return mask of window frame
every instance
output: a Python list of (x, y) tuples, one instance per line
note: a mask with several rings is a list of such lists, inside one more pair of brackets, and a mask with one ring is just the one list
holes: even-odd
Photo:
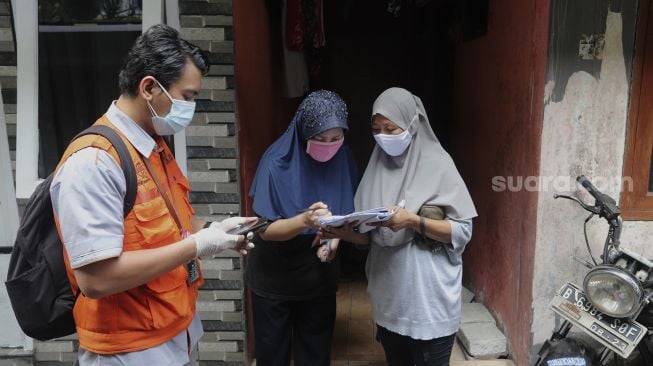
[(12, 247), (16, 237), (16, 233), (19, 225), (19, 220), (17, 203), (15, 199), (15, 192), (8, 139), (8, 135), (6, 125), (6, 118), (4, 112), (4, 101), (0, 94), (0, 172), (2, 172), (0, 179), (0, 255), (5, 254), (7, 249)]
[[(39, 32), (38, 15), (38, 0), (13, 1), (16, 43), (21, 45), (16, 48), (17, 66), (17, 101), (16, 166), (16, 198), (21, 199), (28, 199), (43, 179), (38, 177), (39, 136), (38, 121), (38, 89), (38, 36)], [(142, 23), (142, 29), (146, 30), (152, 25), (165, 22), (180, 31), (178, 0), (143, 0)], [(187, 174), (186, 134), (184, 130), (174, 136), (175, 155), (178, 163), (183, 173)]]

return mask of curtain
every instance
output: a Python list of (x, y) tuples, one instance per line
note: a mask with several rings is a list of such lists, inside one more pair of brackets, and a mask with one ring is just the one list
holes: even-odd
[(106, 111), (112, 101), (119, 97), (118, 75), (123, 59), (136, 38), (141, 34), (137, 31), (75, 32), (39, 32), (39, 139), (40, 143), (39, 162), (39, 177), (44, 178), (54, 170), (67, 145), (76, 134), (92, 124)]

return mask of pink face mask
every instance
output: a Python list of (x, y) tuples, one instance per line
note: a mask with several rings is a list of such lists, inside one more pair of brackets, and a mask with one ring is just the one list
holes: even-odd
[(338, 151), (343, 144), (344, 138), (333, 142), (322, 142), (312, 139), (307, 141), (307, 148), (306, 152), (315, 160), (319, 162), (325, 162), (331, 159)]

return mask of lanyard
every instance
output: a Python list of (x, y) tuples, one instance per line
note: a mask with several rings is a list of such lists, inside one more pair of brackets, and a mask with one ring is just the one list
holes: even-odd
[[(156, 173), (152, 167), (148, 159), (142, 156), (142, 159), (154, 182), (163, 198), (168, 209), (176, 223), (179, 229), (183, 239), (185, 239), (189, 236), (189, 232), (183, 228), (176, 209), (167, 194), (159, 180)], [(197, 259), (194, 259), (186, 264), (186, 269), (188, 274), (187, 281), (188, 286), (190, 286), (202, 277), (201, 275)], [(168, 182), (169, 190), (174, 201), (174, 195), (172, 192), (172, 184), (170, 181), (168, 172), (166, 166), (166, 160), (160, 152), (159, 155)]]
[[(152, 167), (150, 162), (146, 157), (142, 156), (142, 159), (156, 186), (164, 200), (167, 207), (178, 227), (180, 231), (183, 231), (184, 229), (178, 215), (177, 211), (175, 207), (166, 193), (166, 191), (163, 187), (158, 178), (156, 173)], [(166, 175), (168, 175), (165, 163), (162, 158), (161, 162), (164, 168)], [(172, 187), (170, 187), (170, 192), (174, 200), (174, 196), (172, 193)], [(161, 156), (158, 157), (161, 159)]]

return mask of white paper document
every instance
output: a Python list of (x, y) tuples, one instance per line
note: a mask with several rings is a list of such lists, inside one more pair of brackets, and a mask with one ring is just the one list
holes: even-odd
[(333, 216), (325, 217), (323, 216), (318, 219), (322, 227), (339, 227), (345, 224), (357, 222), (358, 231), (361, 233), (365, 233), (375, 228), (368, 224), (387, 221), (394, 215), (394, 211), (390, 211), (385, 206), (368, 210), (355, 212), (348, 215)]

